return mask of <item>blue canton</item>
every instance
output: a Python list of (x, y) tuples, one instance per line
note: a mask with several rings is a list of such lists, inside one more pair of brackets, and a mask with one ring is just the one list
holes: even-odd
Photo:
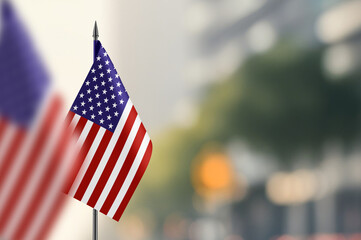
[(101, 47), (92, 66), (90, 71), (75, 100), (70, 110), (75, 113), (103, 127), (112, 132), (114, 132), (128, 101), (129, 97), (115, 68), (107, 53), (103, 47)]
[(8, 0), (0, 2), (1, 9), (0, 18), (1, 27), (0, 40), (0, 116), (7, 118), (25, 128), (29, 127), (32, 123), (46, 94), (50, 84), (49, 77), (32, 44), (32, 42), (22, 24), (18, 19), (17, 15), (12, 8)]

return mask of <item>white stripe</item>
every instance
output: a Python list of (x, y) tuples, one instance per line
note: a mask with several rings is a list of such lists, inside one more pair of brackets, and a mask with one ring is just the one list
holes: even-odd
[(69, 126), (68, 130), (72, 132), (72, 130), (73, 132), (75, 128), (80, 119), (80, 116), (76, 114), (74, 114), (73, 118)]
[(81, 146), (85, 142), (86, 138), (88, 135), (93, 124), (94, 123), (88, 120), (87, 121), (80, 135), (76, 144), (76, 145)]
[(121, 169), (127, 156), (137, 134), (141, 123), (139, 116), (137, 116), (133, 126), (124, 146), (120, 155), (105, 186), (94, 208), (96, 209), (100, 209), (104, 203)]
[(146, 133), (143, 140), (135, 159), (129, 172), (114, 202), (107, 215), (111, 217), (113, 217), (118, 209), (125, 195), (129, 188), (130, 184), (131, 184), (140, 165), (143, 159), (145, 153), (150, 141), (149, 135), (147, 134)]
[(98, 166), (93, 176), (81, 201), (85, 203), (87, 203), (99, 179), (113, 150), (116, 143), (121, 133), (127, 119), (132, 108), (132, 103), (128, 100), (127, 106), (126, 107), (123, 112), (119, 122), (111, 139), (108, 145)]
[[(24, 192), (21, 193), (19, 197), (20, 200), (16, 206), (16, 209), (7, 221), (5, 236), (12, 236), (15, 232), (19, 226), (19, 224), (23, 217), (22, 215), (29, 209), (29, 205), (31, 201), (34, 196), (34, 192), (36, 191), (38, 186), (42, 183), (39, 182), (46, 173), (44, 170), (48, 167), (49, 164), (53, 164), (49, 160), (52, 155), (54, 150), (57, 146), (58, 138), (62, 129), (62, 125), (61, 125), (63, 121), (61, 117), (59, 117), (52, 128), (53, 129), (49, 129), (50, 135), (46, 142), (44, 147), (40, 151), (39, 160), (33, 171), (30, 176), (29, 181), (25, 182), (26, 186), (24, 189)], [(57, 114), (61, 115), (60, 114), (60, 108)]]
[[(65, 152), (64, 157), (67, 161), (74, 153), (76, 149), (77, 145), (76, 143), (77, 143), (79, 139), (74, 139), (73, 137), (69, 137), (68, 140), (69, 142), (66, 143), (66, 149), (63, 151)], [(76, 126), (80, 119), (80, 116), (76, 114), (75, 114), (67, 130), (66, 131), (70, 132), (68, 133), (73, 133), (76, 127)]]

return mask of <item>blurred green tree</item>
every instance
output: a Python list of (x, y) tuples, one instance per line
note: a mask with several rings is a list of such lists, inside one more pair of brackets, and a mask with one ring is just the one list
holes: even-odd
[[(192, 203), (193, 190), (191, 182), (190, 169), (193, 160), (205, 145), (210, 142), (216, 142), (224, 144), (233, 139), (240, 139), (256, 150), (271, 154), (285, 164), (290, 163), (298, 153), (306, 151), (316, 155), (321, 151), (326, 142), (335, 140), (346, 146), (350, 146), (358, 140), (360, 135), (361, 105), (360, 82), (358, 77), (351, 76), (336, 80), (325, 73), (322, 66), (323, 48), (305, 49), (282, 43), (265, 53), (249, 58), (234, 75), (207, 88), (204, 92), (204, 97), (199, 107), (199, 117), (197, 123), (189, 129), (175, 128), (154, 140), (154, 152), (149, 168), (135, 197), (134, 202), (130, 207), (142, 206), (155, 212), (159, 222), (163, 222), (170, 213), (179, 212), (186, 216), (194, 214)], [(163, 226), (157, 225), (160, 231)]]
[(201, 116), (198, 127), (203, 128), (204, 138), (225, 141), (235, 137), (240, 138), (258, 151), (263, 151), (270, 153), (283, 162), (292, 161), (293, 156), (301, 152), (308, 152), (312, 155), (318, 155), (327, 141), (337, 141), (345, 147), (351, 146), (360, 135), (361, 98), (359, 78), (352, 76), (336, 79), (325, 73), (322, 66), (323, 49), (302, 49), (286, 44), (280, 44), (264, 54), (255, 56), (249, 59), (229, 80), (211, 87), (201, 107)]

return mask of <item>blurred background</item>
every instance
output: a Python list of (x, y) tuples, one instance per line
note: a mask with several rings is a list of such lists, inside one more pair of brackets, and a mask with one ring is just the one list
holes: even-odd
[[(92, 63), (92, 31), (94, 20), (98, 21), (100, 39), (110, 55), (153, 141), (153, 155), (146, 173), (119, 223), (100, 215), (100, 239), (143, 240), (308, 240), (361, 239), (361, 33), (361, 0), (163, 0), (101, 0), (67, 0), (59, 1), (31, 0), (14, 0), (13, 4), (24, 22), (58, 89), (65, 97), (69, 108)], [(91, 239), (92, 214), (91, 208), (69, 197), (67, 204), (49, 239)]]

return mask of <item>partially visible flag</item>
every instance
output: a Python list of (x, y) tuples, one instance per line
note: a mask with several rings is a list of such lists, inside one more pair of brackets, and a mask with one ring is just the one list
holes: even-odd
[(61, 141), (67, 137), (63, 130), (62, 101), (60, 97), (51, 92), (49, 78), (42, 65), (26, 32), (8, 1), (1, 1), (0, 66), (0, 210), (0, 239), (15, 240), (37, 240), (45, 239), (62, 205), (61, 189), (63, 188), (68, 169), (65, 161), (61, 160), (65, 146)]
[(127, 205), (146, 169), (150, 159), (152, 150), (152, 143), (135, 109), (111, 60), (99, 41), (96, 41), (98, 52), (91, 68), (68, 114), (73, 124), (76, 124), (75, 133), (79, 138), (78, 143), (82, 145), (75, 162), (74, 173), (65, 192), (77, 199), (118, 221)]

